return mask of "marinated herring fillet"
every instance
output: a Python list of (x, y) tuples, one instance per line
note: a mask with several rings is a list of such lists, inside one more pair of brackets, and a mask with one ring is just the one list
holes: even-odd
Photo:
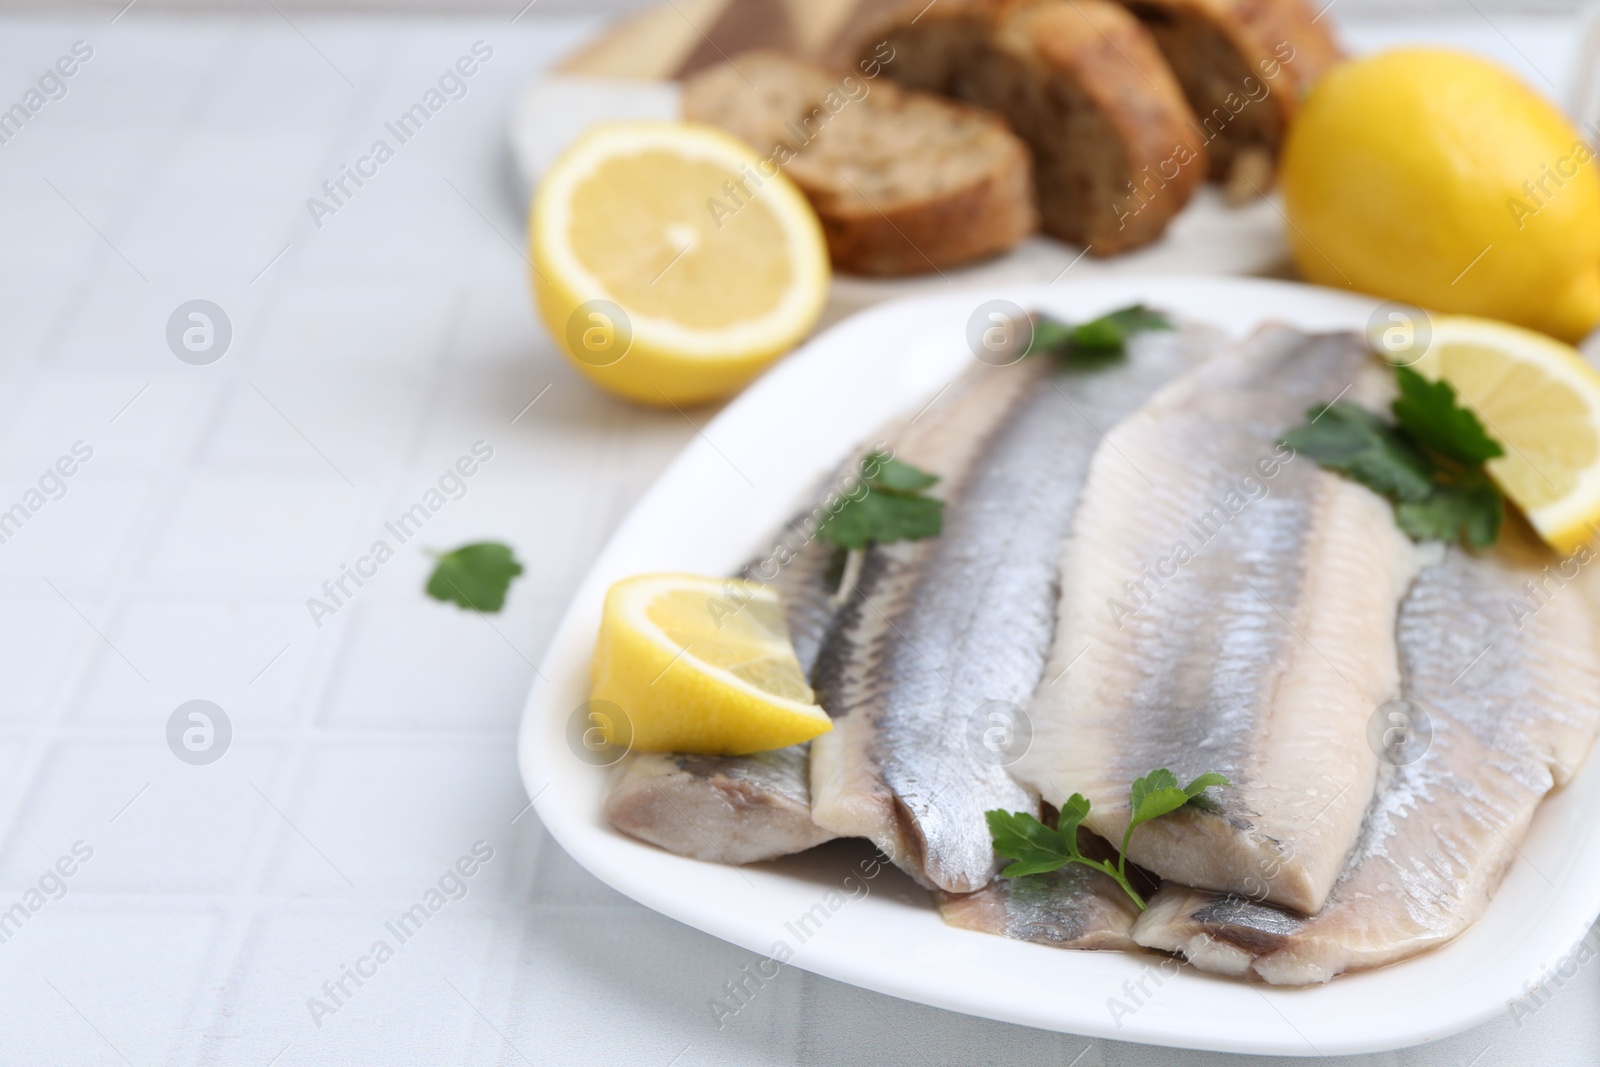
[[(615, 770), (604, 805), (605, 818), (618, 830), (672, 852), (708, 861), (742, 865), (799, 852), (838, 836), (812, 822), (808, 744), (746, 756), (712, 756), (677, 753), (633, 753)], [(771, 581), (780, 598), (800, 668), (810, 676), (820, 646), (837, 609), (834, 547), (815, 536), (815, 512), (810, 511), (790, 521), (771, 552), (743, 567), (742, 577)], [(961, 467), (976, 444), (959, 431), (974, 422), (972, 411), (1006, 410), (1018, 394), (1042, 374), (1035, 360), (1025, 366), (1006, 368), (980, 366), (967, 374), (907, 424), (897, 422), (885, 431), (900, 458), (939, 475)], [(837, 475), (828, 486), (841, 484)]]
[[(811, 820), (807, 744), (745, 756), (717, 756), (676, 753), (633, 753), (617, 768), (603, 805), (606, 818), (616, 829), (680, 855), (736, 865), (770, 859), (805, 850), (835, 837)], [(759, 580), (769, 575), (782, 603), (790, 637), (802, 669), (808, 674), (833, 613), (832, 548), (811, 535), (803, 516), (787, 524), (772, 554), (745, 565), (741, 576)], [(777, 561), (789, 560), (772, 574)]]
[(962, 435), (982, 442), (965, 474), (946, 471), (944, 533), (930, 541), (869, 547), (850, 601), (842, 608), (812, 676), (819, 700), (834, 718), (834, 729), (812, 745), (813, 819), (840, 835), (867, 837), (920, 883), (956, 894), (983, 889), (996, 871), (985, 809), (1038, 811), (1038, 797), (969, 738), (974, 721), (983, 721), (985, 706), (1021, 709), (1039, 680), (1053, 629), (1059, 551), (1102, 428), (1112, 426), (1165, 382), (1217, 343), (1210, 330), (1143, 333), (1132, 339), (1125, 362), (1058, 372), (1033, 358), (1017, 366), (1037, 376), (1013, 405), (974, 412)]
[[(1105, 874), (1074, 863), (1052, 872), (1015, 878), (996, 877), (987, 887), (970, 894), (934, 893), (943, 922), (956, 927), (1060, 948), (1137, 951), (1131, 929), (1140, 912), (1125, 891)], [(1094, 859), (1114, 859), (1113, 851), (1093, 835), (1079, 831), (1079, 849)], [(1143, 894), (1157, 887), (1135, 870), (1131, 875)], [(1057, 813), (1047, 811), (1045, 821), (1053, 826)]]
[[(1140, 945), (1183, 954), (1201, 969), (1232, 975), (1256, 974), (1271, 984), (1292, 985), (1326, 982), (1340, 973), (1392, 963), (1448, 941), (1478, 919), (1514, 859), (1527, 825), (1547, 793), (1572, 778), (1600, 730), (1600, 633), (1597, 626), (1595, 577), (1583, 570), (1570, 581), (1549, 578), (1554, 557), (1525, 543), (1508, 545), (1510, 530), (1495, 553), (1478, 557), (1451, 546), (1440, 563), (1422, 571), (1401, 608), (1397, 634), (1406, 698), (1423, 709), (1432, 728), (1431, 746), (1415, 761), (1386, 768), (1365, 819), (1360, 839), (1324, 909), (1308, 919), (1257, 902), (1169, 885), (1156, 895), (1133, 931)], [(1543, 591), (1531, 604), (1526, 582)]]
[(1059, 947), (1092, 950), (1136, 950), (1131, 930), (1139, 913), (1135, 905), (1112, 879), (1101, 873), (1079, 865), (1069, 865), (1055, 872), (1009, 879), (996, 877), (987, 887), (969, 894), (935, 893), (941, 917), (949, 926)]
[(713, 756), (678, 753), (636, 753), (629, 757), (613, 779), (605, 801), (605, 817), (618, 830), (672, 852), (707, 861), (737, 865), (766, 860), (803, 851), (837, 836), (816, 826), (810, 816), (810, 793), (807, 778), (807, 744), (745, 756)]
[(1137, 830), (1128, 859), (1176, 883), (1257, 896), (1310, 914), (1322, 906), (1354, 842), (1376, 777), (1377, 759), (1364, 734), (1373, 710), (1399, 693), (1394, 627), (1397, 606), (1417, 568), (1417, 551), (1398, 530), (1386, 500), (1274, 443), (1310, 406), (1341, 396), (1376, 407), (1388, 393), (1390, 379), (1356, 334), (1311, 336), (1281, 327), (1270, 327), (1173, 383), (1112, 431), (1095, 459), (1062, 561), (1063, 591), (1053, 652), (1031, 709), (1034, 743), (1015, 771), (1054, 805), (1081, 791), (1094, 805), (1084, 825), (1108, 840), (1120, 841), (1129, 819), (1128, 784), (1155, 768), (1170, 768), (1181, 781), (1215, 770), (1231, 779), (1208, 809), (1189, 806)]

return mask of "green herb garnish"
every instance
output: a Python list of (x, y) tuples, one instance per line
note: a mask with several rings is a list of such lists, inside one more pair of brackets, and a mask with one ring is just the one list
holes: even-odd
[(1090, 811), (1091, 801), (1076, 792), (1062, 805), (1056, 828), (1051, 830), (1032, 814), (992, 810), (985, 813), (997, 854), (1015, 861), (1000, 872), (1004, 878), (1052, 872), (1073, 862), (1102, 872), (1117, 882), (1142, 912), (1147, 906), (1126, 875), (1126, 852), (1135, 828), (1191, 804), (1200, 807), (1209, 806), (1202, 793), (1209, 787), (1231, 784), (1221, 773), (1207, 772), (1181, 788), (1171, 771), (1160, 768), (1133, 782), (1130, 791), (1130, 818), (1119, 849), (1116, 863), (1084, 857), (1078, 848), (1077, 830)]
[(1034, 333), (1030, 352), (1047, 352), (1062, 358), (1077, 356), (1096, 358), (1119, 357), (1125, 353), (1127, 340), (1136, 332), (1153, 330), (1172, 330), (1174, 325), (1164, 314), (1150, 310), (1140, 303), (1107, 313), (1099, 318), (1074, 326), (1040, 314), (1034, 315)]
[[(871, 543), (881, 544), (934, 537), (942, 532), (943, 502), (924, 494), (939, 478), (877, 451), (862, 459), (859, 492), (854, 492), (818, 526), (818, 535), (841, 549), (860, 549)], [(1046, 352), (1061, 358), (1103, 359), (1123, 356), (1129, 336), (1142, 330), (1169, 330), (1174, 327), (1165, 316), (1136, 303), (1075, 327), (1040, 314), (1033, 315), (1033, 334), (1029, 352)]]
[(1285, 434), (1281, 442), (1315, 460), (1320, 466), (1346, 475), (1391, 500), (1399, 527), (1414, 540), (1462, 541), (1478, 549), (1494, 544), (1504, 517), (1503, 496), (1482, 468), (1486, 461), (1505, 454), (1472, 411), (1458, 403), (1454, 389), (1446, 381), (1430, 382), (1408, 367), (1396, 367), (1399, 395), (1390, 406), (1396, 422), (1391, 423), (1354, 403), (1341, 401), (1307, 410), (1307, 423)]
[(467, 544), (437, 557), (438, 562), (425, 587), (426, 594), (437, 600), (454, 603), (463, 608), (489, 613), (501, 611), (511, 581), (525, 570), (507, 545), (489, 542)]
[(1443, 379), (1432, 383), (1410, 367), (1396, 367), (1399, 395), (1392, 403), (1391, 408), (1400, 425), (1425, 449), (1463, 465), (1474, 466), (1504, 455), (1504, 449), (1490, 437), (1474, 412), (1456, 402), (1455, 389)]
[(839, 548), (860, 549), (871, 543), (885, 544), (903, 540), (918, 540), (937, 536), (942, 530), (944, 501), (923, 495), (939, 478), (880, 452), (872, 452), (861, 461), (859, 483), (836, 510), (818, 526), (818, 535)]

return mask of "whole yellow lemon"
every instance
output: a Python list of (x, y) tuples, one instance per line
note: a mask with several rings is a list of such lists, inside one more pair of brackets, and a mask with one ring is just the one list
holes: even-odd
[(1280, 177), (1293, 256), (1306, 278), (1324, 285), (1352, 288), (1434, 309), (1498, 318), (1572, 341), (1584, 336), (1600, 319), (1600, 179), (1594, 152), (1558, 110), (1504, 69), (1482, 59), (1446, 50), (1403, 49), (1344, 64), (1317, 84), (1286, 139)]

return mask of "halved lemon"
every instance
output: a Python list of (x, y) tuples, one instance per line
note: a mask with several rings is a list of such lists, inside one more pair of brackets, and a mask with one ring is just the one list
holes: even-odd
[(1600, 519), (1600, 374), (1589, 366), (1576, 349), (1536, 332), (1485, 319), (1461, 316), (1433, 317), (1430, 346), (1415, 368), (1425, 376), (1448, 381), (1507, 454), (1485, 464), (1488, 474), (1524, 513), (1543, 540), (1564, 554), (1593, 539)]
[[(796, 657), (778, 596), (761, 583), (678, 574), (637, 575), (612, 585), (607, 594), (592, 667), (592, 700), (611, 702), (626, 715), (634, 749), (736, 755), (780, 748), (805, 741), (831, 729), (831, 722), (814, 697)], [(607, 743), (619, 744), (618, 726), (602, 726)]]
[(538, 186), (530, 217), (531, 266), (537, 303), (545, 323), (578, 370), (604, 389), (637, 401), (662, 406), (719, 399), (737, 390), (808, 333), (822, 310), (831, 273), (821, 223), (801, 192), (777, 167), (734, 138), (712, 127), (676, 122), (612, 122), (594, 126), (556, 161)]

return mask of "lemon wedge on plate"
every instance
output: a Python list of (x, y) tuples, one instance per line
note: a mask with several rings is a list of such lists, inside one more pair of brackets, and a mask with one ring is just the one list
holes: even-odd
[[(626, 716), (633, 749), (735, 755), (780, 748), (808, 740), (831, 729), (831, 723), (807, 683), (792, 646), (779, 597), (770, 588), (754, 582), (676, 574), (652, 574), (616, 582), (607, 593), (592, 668), (592, 700), (612, 702)], [(601, 727), (608, 744), (622, 743), (617, 724)]]
[(719, 399), (737, 390), (808, 333), (823, 309), (830, 273), (824, 236), (816, 215), (799, 189), (772, 164), (726, 133), (707, 126), (673, 122), (614, 122), (597, 125), (565, 151), (541, 180), (530, 215), (531, 266), (537, 303), (546, 325), (577, 369), (601, 387), (636, 401), (662, 406)]
[(1486, 469), (1508, 498), (1521, 509), (1542, 539), (1564, 554), (1591, 540), (1600, 521), (1600, 376), (1575, 349), (1539, 333), (1493, 321), (1466, 316), (1441, 316), (1431, 319), (1432, 339), (1415, 369), (1426, 377), (1448, 381), (1506, 453), (1486, 463)]

